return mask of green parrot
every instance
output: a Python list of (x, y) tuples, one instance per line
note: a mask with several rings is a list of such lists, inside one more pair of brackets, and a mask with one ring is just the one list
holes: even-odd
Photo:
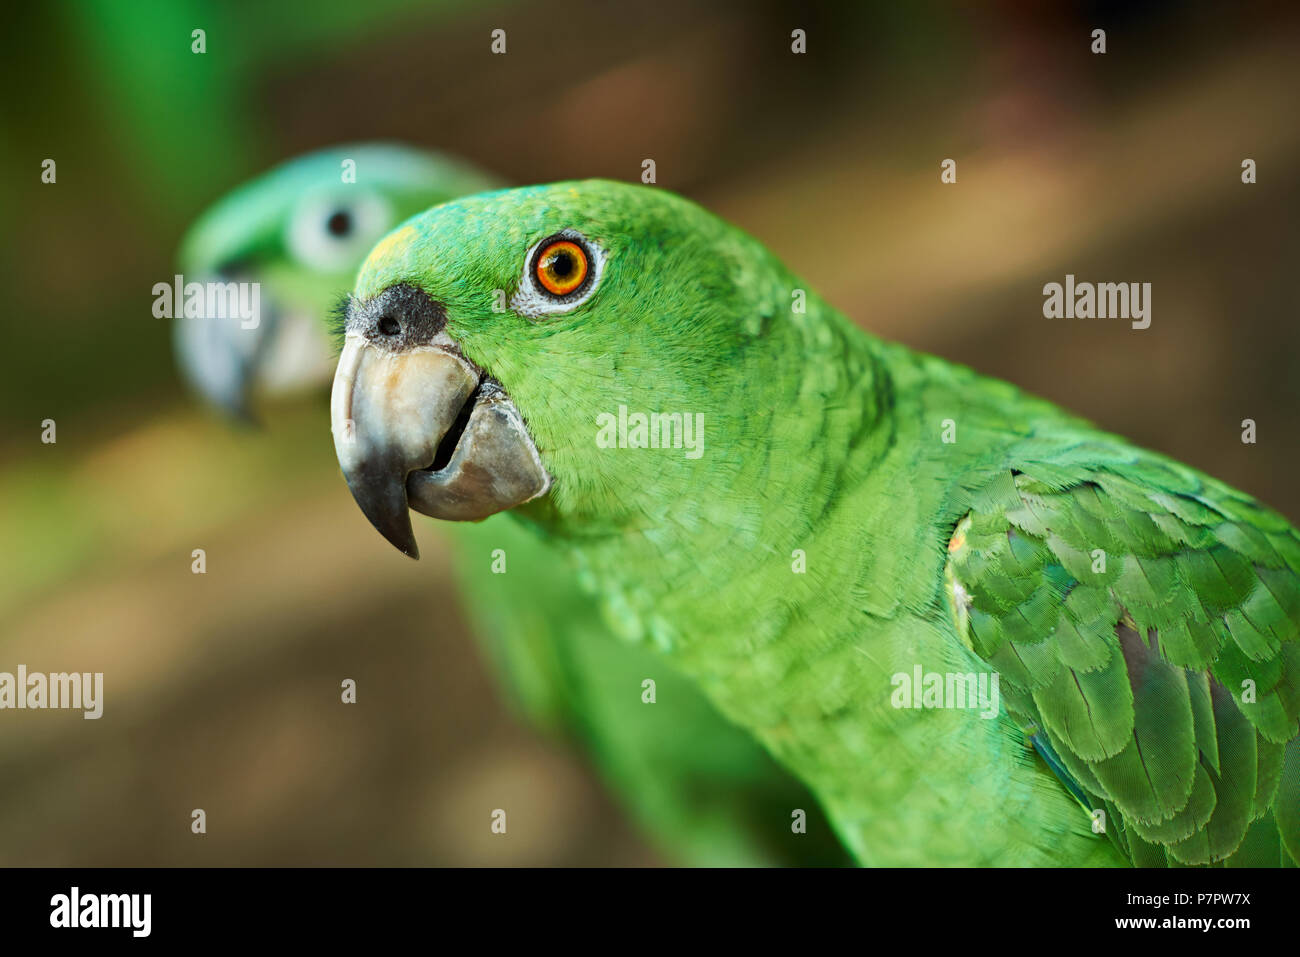
[[(746, 732), (725, 721), (693, 684), (666, 668), (653, 651), (616, 641), (554, 547), (532, 529), (505, 515), (452, 527), (453, 560), (467, 609), (514, 701), (536, 725), (574, 740), (669, 859), (705, 865), (842, 864), (850, 862), (813, 797)], [(202, 215), (183, 239), (179, 261), (187, 280), (212, 277), (261, 283), (261, 321), (252, 329), (228, 319), (179, 319), (174, 325), (176, 352), (185, 379), (206, 401), (236, 418), (253, 419), (256, 398), (328, 386), (336, 358), (327, 318), (375, 241), (406, 217), (446, 200), (496, 186), (494, 179), (454, 160), (410, 147), (382, 143), (336, 147), (291, 160), (228, 194)], [(657, 706), (642, 704), (644, 679), (656, 680)]]
[(355, 502), (392, 545), (415, 557), (409, 512), (469, 521), (508, 511), (566, 557), (623, 642), (654, 651), (813, 791), (846, 849), (863, 865), (1294, 865), (1300, 858), (1300, 537), (1283, 517), (1211, 477), (1119, 438), (1010, 385), (868, 335), (822, 301), (755, 240), (684, 199), (655, 187), (587, 180), (487, 193), (442, 204), (404, 223), (370, 251), (347, 307), (331, 405), (336, 453)]
[(187, 281), (255, 281), (261, 284), (259, 321), (249, 327), (217, 316), (190, 317), (172, 324), (176, 357), (186, 382), (206, 401), (237, 418), (252, 418), (251, 403), (258, 393), (283, 394), (320, 388), (333, 373), (335, 357), (325, 317), (354, 279), (358, 265), (375, 242), (401, 221), (435, 203), (502, 185), (497, 180), (449, 157), (395, 144), (351, 144), (319, 151), (283, 164), (226, 195), (198, 218), (183, 239), (177, 261)]

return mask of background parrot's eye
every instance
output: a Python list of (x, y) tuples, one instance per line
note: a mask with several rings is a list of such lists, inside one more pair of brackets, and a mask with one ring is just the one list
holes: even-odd
[(285, 240), (289, 253), (297, 262), (323, 272), (350, 270), (393, 224), (393, 212), (386, 200), (378, 194), (353, 189), (340, 195), (338, 191), (310, 194), (301, 201), (288, 223)]
[(572, 240), (563, 239), (551, 242), (540, 249), (537, 259), (536, 271), (537, 279), (547, 291), (557, 296), (564, 296), (578, 289), (584, 283), (588, 270), (587, 253)]
[(526, 256), (524, 275), (510, 307), (521, 315), (533, 318), (567, 312), (584, 302), (596, 290), (607, 254), (601, 247), (574, 230), (566, 229), (545, 238), (530, 248)]
[(342, 238), (346, 236), (352, 231), (352, 218), (349, 212), (345, 210), (337, 210), (331, 214), (327, 222), (327, 229), (331, 235)]

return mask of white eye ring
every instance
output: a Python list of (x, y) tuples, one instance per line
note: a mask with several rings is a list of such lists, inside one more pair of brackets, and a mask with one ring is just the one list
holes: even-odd
[[(603, 248), (576, 230), (566, 228), (542, 238), (530, 247), (524, 257), (523, 273), (516, 292), (510, 301), (510, 308), (519, 315), (530, 318), (567, 313), (588, 300), (598, 287), (608, 255)], [(565, 296), (558, 296), (542, 288), (535, 274), (535, 259), (542, 244), (566, 239), (580, 246), (587, 253), (589, 277), (578, 291)]]
[[(381, 196), (369, 191), (344, 191), (332, 190), (307, 196), (297, 205), (286, 227), (285, 245), (295, 260), (320, 271), (342, 271), (354, 269), (374, 243), (393, 226), (393, 212), (389, 203)], [(339, 236), (331, 232), (331, 220), (338, 214), (347, 215), (347, 232)]]

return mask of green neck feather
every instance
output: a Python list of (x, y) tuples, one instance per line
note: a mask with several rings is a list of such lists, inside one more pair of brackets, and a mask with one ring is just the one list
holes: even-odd
[[(652, 643), (695, 679), (724, 714), (754, 731), (773, 753), (837, 807), (844, 841), (866, 862), (904, 864), (943, 859), (969, 863), (1037, 862), (1049, 843), (1077, 843), (1079, 857), (1114, 863), (1110, 846), (1079, 835), (1082, 814), (1064, 791), (1054, 793), (1011, 719), (978, 720), (954, 710), (898, 711), (891, 706), (891, 678), (921, 665), (930, 672), (985, 670), (955, 639), (940, 594), (946, 543), (961, 510), (960, 480), (997, 452), (996, 442), (943, 443), (943, 419), (960, 418), (964, 427), (1004, 429), (1009, 387), (868, 336), (810, 295), (807, 314), (765, 321), (761, 337), (742, 342), (719, 368), (704, 403), (706, 451), (698, 461), (665, 449), (597, 449), (607, 460), (597, 469), (628, 505), (620, 511), (601, 506), (602, 523), (549, 505), (528, 515), (569, 548), (587, 587), (600, 597), (607, 618), (625, 640)], [(936, 768), (972, 777), (961, 807), (933, 782)], [(993, 816), (1014, 818), (990, 846), (987, 827), (974, 825)], [(1046, 404), (1024, 398), (1024, 412), (1065, 419)]]

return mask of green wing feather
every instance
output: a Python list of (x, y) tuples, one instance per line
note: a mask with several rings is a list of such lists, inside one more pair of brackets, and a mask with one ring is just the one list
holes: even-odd
[(1300, 761), (1296, 740), (1300, 706), (1300, 539), (1285, 519), (1242, 494), (1183, 465), (1094, 433), (1083, 440), (1068, 434), (1030, 438), (1012, 447), (1004, 460), (966, 485), (970, 509), (953, 534), (947, 570), (959, 631), (975, 652), (1001, 673), (1013, 713), (1023, 724), (1045, 735), (1069, 781), (1118, 811), (1130, 860), (1140, 864), (1295, 863), (1300, 845)]

